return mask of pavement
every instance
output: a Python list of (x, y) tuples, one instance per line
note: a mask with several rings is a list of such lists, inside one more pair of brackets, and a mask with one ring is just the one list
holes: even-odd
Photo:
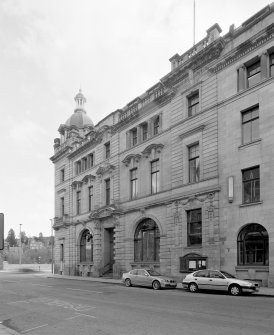
[[(70, 276), (64, 275), (50, 274), (47, 272), (39, 272), (34, 274), (35, 276), (39, 276), (49, 278), (73, 280), (86, 281), (96, 282), (107, 283), (122, 285), (122, 283), (121, 279), (116, 279), (105, 277), (88, 277)], [(262, 287), (261, 286), (259, 292), (253, 294), (255, 295), (265, 297), (274, 297), (274, 288)], [(7, 327), (5, 327), (0, 321), (0, 335), (19, 335), (19, 333)], [(178, 288), (182, 288), (181, 282), (180, 284), (179, 282)]]

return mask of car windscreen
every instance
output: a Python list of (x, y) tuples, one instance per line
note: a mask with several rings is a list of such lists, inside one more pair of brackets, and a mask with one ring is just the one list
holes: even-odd
[(161, 276), (161, 274), (154, 270), (148, 270), (146, 271), (150, 274), (148, 275), (155, 276)]
[(220, 271), (225, 277), (230, 278), (235, 278), (235, 276), (231, 275), (231, 274), (224, 271)]

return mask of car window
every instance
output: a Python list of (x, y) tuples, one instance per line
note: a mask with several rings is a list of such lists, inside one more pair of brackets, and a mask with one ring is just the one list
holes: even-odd
[(221, 272), (225, 277), (230, 278), (237, 278), (235, 276), (231, 275), (231, 274), (224, 271), (221, 271)]
[(161, 276), (161, 274), (154, 270), (147, 270), (148, 273), (152, 276)]
[(206, 270), (202, 270), (197, 272), (192, 276), (197, 277), (208, 277), (208, 271)]
[(145, 276), (146, 272), (145, 270), (136, 270), (138, 271), (137, 275), (140, 276)]
[(224, 279), (224, 277), (220, 272), (216, 271), (210, 271), (210, 276), (209, 274), (210, 278), (217, 278)]
[(137, 275), (137, 270), (133, 270), (129, 273), (132, 275)]

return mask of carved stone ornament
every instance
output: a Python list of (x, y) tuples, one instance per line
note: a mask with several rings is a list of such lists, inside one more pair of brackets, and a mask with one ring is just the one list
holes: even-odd
[(81, 187), (82, 187), (83, 182), (81, 181), (74, 181), (71, 185), (72, 188), (75, 189)]
[(82, 182), (86, 184), (91, 181), (94, 181), (96, 178), (94, 175), (90, 174), (85, 176), (84, 177), (82, 180)]
[(115, 205), (111, 205), (113, 206), (109, 206), (96, 210), (92, 211), (89, 217), (92, 220), (98, 220), (103, 219), (109, 217), (111, 217), (123, 214)]
[(140, 161), (141, 157), (141, 155), (137, 154), (133, 155), (135, 154), (132, 154), (128, 155), (123, 159), (122, 164), (123, 162), (125, 166), (128, 167), (130, 164), (132, 160), (134, 163), (138, 163)]
[(147, 159), (151, 154), (152, 150), (156, 150), (154, 151), (159, 154), (162, 150), (164, 146), (163, 144), (150, 144), (150, 145), (146, 147), (142, 153)]
[(110, 174), (115, 170), (115, 166), (109, 163), (104, 163), (106, 164), (101, 165), (96, 172), (96, 174), (100, 177), (101, 177), (105, 174), (107, 173)]

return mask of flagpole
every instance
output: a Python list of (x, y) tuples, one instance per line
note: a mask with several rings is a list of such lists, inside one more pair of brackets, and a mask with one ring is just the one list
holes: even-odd
[(195, 45), (195, 19), (196, 21), (195, 12), (195, 0), (194, 0), (193, 7), (193, 45)]

